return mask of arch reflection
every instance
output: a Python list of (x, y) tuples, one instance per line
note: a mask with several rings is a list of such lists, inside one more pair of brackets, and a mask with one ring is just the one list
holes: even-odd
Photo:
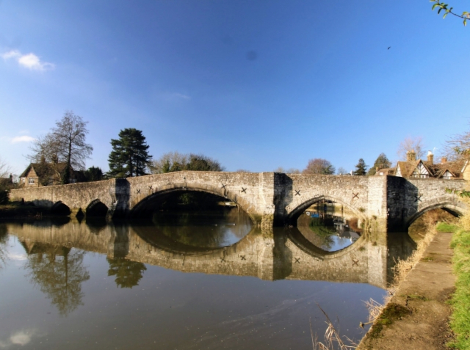
[[(366, 283), (385, 288), (397, 258), (405, 259), (415, 247), (407, 234), (394, 233), (389, 235), (385, 233), (363, 235), (352, 245), (337, 252), (327, 252), (312, 243), (297, 228), (270, 230), (253, 229), (239, 241), (229, 246), (221, 247), (198, 247), (179, 242), (164, 234), (155, 234), (155, 226), (123, 224), (109, 224), (98, 231), (83, 224), (71, 222), (63, 226), (20, 224), (8, 224), (8, 231), (15, 234), (24, 246), (30, 256), (37, 254), (27, 247), (41, 246), (48, 247), (42, 254), (43, 258), (30, 258), (63, 264), (65, 253), (69, 256), (72, 248), (105, 254), (109, 265), (108, 276), (114, 276), (116, 284), (119, 288), (131, 288), (140, 283), (145, 276), (146, 264), (155, 265), (184, 272), (189, 272), (251, 276), (269, 280), (290, 279)], [(36, 263), (35, 272), (47, 267)], [(34, 276), (46, 276), (48, 275), (34, 272)], [(78, 284), (87, 278), (78, 278)], [(54, 259), (47, 257), (53, 253)], [(66, 288), (65, 284), (56, 288)]]

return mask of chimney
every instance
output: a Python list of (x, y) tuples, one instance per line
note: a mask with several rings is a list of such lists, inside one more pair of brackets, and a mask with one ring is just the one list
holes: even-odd
[(427, 161), (431, 164), (433, 164), (433, 158), (434, 156), (432, 152), (430, 151), (428, 151), (427, 157)]
[(407, 159), (407, 161), (415, 161), (416, 159), (416, 154), (414, 150), (411, 150), (406, 153)]
[(441, 160), (441, 164), (443, 164), (447, 163), (447, 157), (442, 157)]

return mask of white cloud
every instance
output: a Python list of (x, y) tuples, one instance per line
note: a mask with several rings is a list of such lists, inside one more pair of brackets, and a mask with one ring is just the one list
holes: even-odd
[(32, 70), (43, 71), (55, 69), (55, 65), (51, 63), (41, 61), (39, 57), (33, 53), (22, 55), (20, 51), (16, 50), (11, 50), (1, 55), (4, 60), (13, 59), (17, 61), (19, 65)]
[(2, 58), (6, 60), (7, 59), (21, 57), (21, 55), (19, 51), (15, 50), (10, 50), (12, 51), (7, 52), (3, 54), (2, 53)]
[(28, 142), (32, 142), (36, 140), (35, 138), (27, 135), (22, 135), (24, 136), (20, 136), (14, 137), (11, 141), (11, 143)]

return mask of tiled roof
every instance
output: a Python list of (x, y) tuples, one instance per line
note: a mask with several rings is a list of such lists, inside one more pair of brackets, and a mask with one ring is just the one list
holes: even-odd
[(384, 172), (384, 175), (396, 175), (399, 167), (401, 176), (405, 178), (410, 178), (416, 168), (421, 162), (428, 171), (430, 177), (438, 178), (442, 177), (448, 170), (455, 178), (463, 178), (462, 170), (466, 164), (466, 160), (451, 161), (451, 162), (433, 164), (433, 163), (427, 161), (417, 160), (412, 161), (398, 161), (396, 168), (381, 169), (377, 171), (377, 175), (380, 172)]
[(25, 170), (20, 176), (21, 177), (26, 177), (32, 168), (33, 168), (36, 173), (38, 177), (41, 177), (48, 174), (46, 173), (51, 170), (61, 173), (66, 169), (67, 163), (30, 163), (28, 167)]

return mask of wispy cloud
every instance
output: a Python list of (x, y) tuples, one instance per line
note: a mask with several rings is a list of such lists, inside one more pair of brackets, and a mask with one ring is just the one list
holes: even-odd
[(23, 54), (17, 50), (12, 50), (7, 52), (6, 52), (1, 55), (4, 60), (8, 60), (12, 59), (16, 61), (19, 65), (23, 67), (31, 70), (42, 71), (53, 70), (56, 66), (52, 63), (42, 61), (38, 56), (33, 53)]
[(35, 138), (27, 135), (23, 135), (21, 136), (17, 136), (11, 139), (11, 143), (28, 142), (32, 142), (36, 140)]
[(177, 98), (186, 99), (184, 100), (189, 100), (192, 98), (189, 96), (184, 94), (178, 93), (174, 93), (170, 96)]

